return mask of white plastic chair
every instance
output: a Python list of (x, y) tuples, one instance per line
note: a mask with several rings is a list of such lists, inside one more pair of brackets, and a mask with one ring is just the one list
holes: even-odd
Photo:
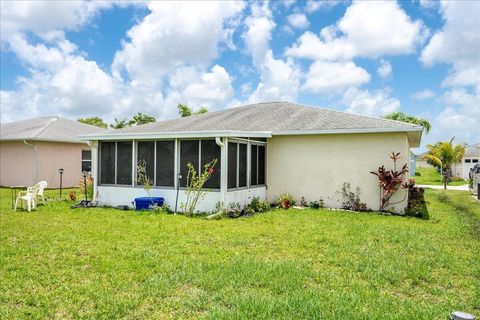
[(30, 212), (32, 208), (36, 208), (36, 193), (39, 189), (34, 187), (29, 187), (28, 186), (27, 191), (20, 191), (16, 199), (14, 211), (16, 211), (18, 206), (19, 201), (22, 201), (22, 206), (24, 209), (26, 203), (28, 211)]
[(35, 186), (38, 186), (38, 190), (36, 194), (36, 202), (39, 202), (40, 198), (45, 206), (45, 201), (44, 190), (47, 186), (48, 185), (46, 181), (41, 181)]

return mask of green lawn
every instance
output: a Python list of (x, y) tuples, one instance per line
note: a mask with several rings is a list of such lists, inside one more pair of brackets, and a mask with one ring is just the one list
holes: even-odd
[[(443, 179), (441, 175), (437, 172), (435, 168), (416, 168), (416, 172), (420, 173), (420, 176), (416, 176), (412, 177), (416, 182), (416, 184), (427, 185), (443, 185)], [(456, 179), (448, 183), (448, 185), (453, 186), (458, 186), (468, 184), (468, 182), (462, 179), (460, 179), (456, 178)]]
[(373, 213), (355, 213), (325, 210), (277, 210), (247, 218), (212, 221), (175, 215), (150, 215), (110, 209), (69, 209), (67, 202), (52, 202), (32, 213), (22, 212), (13, 213), (9, 208), (9, 190), (1, 189), (0, 197), (0, 319), (94, 319), (197, 318), (220, 319), (445, 319), (452, 310), (463, 310), (480, 316), (480, 204), (472, 199), (467, 192), (435, 190), (426, 190), (430, 220), (384, 216)]

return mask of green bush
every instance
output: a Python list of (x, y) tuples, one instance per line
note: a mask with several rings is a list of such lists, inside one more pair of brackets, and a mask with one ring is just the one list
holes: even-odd
[(295, 205), (296, 202), (295, 201), (292, 195), (288, 193), (284, 193), (286, 194), (281, 194), (279, 197), (280, 206), (284, 209), (288, 209)]

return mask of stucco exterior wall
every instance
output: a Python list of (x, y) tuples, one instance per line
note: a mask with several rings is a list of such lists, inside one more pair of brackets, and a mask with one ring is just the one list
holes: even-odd
[(6, 186), (23, 185), (28, 186), (33, 184), (34, 177), (33, 176), (33, 148), (26, 145), (22, 142), (11, 141), (0, 141), (0, 186)]
[[(302, 196), (308, 201), (323, 199), (327, 207), (340, 208), (342, 203), (341, 189), (344, 182), (349, 182), (353, 191), (358, 187), (360, 188), (360, 198), (370, 209), (379, 210), (379, 191), (377, 178), (369, 172), (384, 164), (388, 170), (392, 168), (392, 162), (389, 156), (392, 151), (401, 152), (401, 160), (399, 166), (409, 162), (409, 146), (406, 134), (402, 133), (364, 134), (312, 135), (296, 136), (275, 136), (267, 140), (267, 200), (276, 201), (279, 194), (287, 192), (292, 194), (298, 202)], [(396, 211), (403, 211), (407, 204), (406, 190), (400, 189), (394, 200), (405, 199), (395, 206)]]
[(48, 188), (59, 188), (59, 168), (64, 168), (63, 181), (63, 187), (71, 187), (76, 186), (82, 177), (81, 164), (82, 154), (82, 150), (91, 150), (87, 144), (69, 143), (28, 141), (36, 146), (36, 178), (34, 177), (33, 148), (26, 145), (21, 142), (2, 142), (0, 148), (1, 158), (0, 185), (4, 186), (19, 185), (25, 185), (29, 186), (39, 181), (45, 180), (48, 184)]

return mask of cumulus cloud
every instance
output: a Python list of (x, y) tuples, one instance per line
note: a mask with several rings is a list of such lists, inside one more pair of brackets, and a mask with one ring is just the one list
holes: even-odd
[(294, 13), (296, 14), (289, 15), (287, 18), (289, 25), (293, 28), (299, 29), (303, 29), (308, 28), (309, 24), (309, 22), (305, 14), (299, 13)]
[(317, 61), (311, 65), (306, 76), (306, 80), (302, 88), (303, 89), (310, 92), (327, 94), (338, 93), (347, 87), (356, 86), (369, 82), (370, 76), (367, 71), (362, 68), (357, 66), (352, 62), (341, 63), (337, 62), (329, 62)]
[(390, 62), (386, 60), (382, 59), (377, 69), (377, 73), (381, 79), (387, 79), (391, 77), (392, 73), (392, 67)]
[(416, 100), (425, 100), (433, 98), (436, 95), (432, 91), (428, 89), (425, 89), (414, 93), (411, 97)]
[(466, 86), (471, 85), (476, 86), (480, 85), (480, 2), (476, 1), (445, 1), (440, 3), (440, 11), (445, 21), (445, 24), (442, 29), (434, 34), (422, 52), (420, 58), (423, 63), (428, 66), (441, 62), (450, 63), (453, 67), (450, 73), (443, 83), (444, 86)]
[(270, 47), (271, 34), (276, 25), (272, 17), (268, 2), (265, 2), (260, 5), (254, 4), (251, 9), (251, 15), (245, 19), (247, 29), (243, 35), (245, 41), (249, 52), (252, 56), (253, 62), (260, 74), (260, 80), (254, 92), (247, 98), (247, 102), (251, 103), (272, 100), (286, 100), (295, 101), (297, 97), (300, 83), (301, 72), (291, 59), (283, 60), (274, 58), (273, 53)]
[(353, 87), (348, 89), (344, 94), (341, 101), (343, 105), (347, 106), (346, 112), (371, 116), (383, 116), (399, 109), (400, 107), (400, 101), (397, 99), (389, 96), (390, 90), (387, 88), (374, 91), (357, 89)]
[(343, 2), (341, 1), (343, 0), (331, 0), (327, 1), (311, 0), (307, 0), (305, 8), (308, 13), (313, 13), (321, 9), (328, 9), (333, 7)]
[(422, 43), (428, 34), (428, 30), (420, 20), (412, 21), (399, 4), (393, 1), (372, 2), (368, 1), (357, 1), (348, 7), (343, 17), (336, 24), (323, 28), (319, 36), (309, 32), (305, 33), (296, 44), (287, 49), (286, 54), (290, 56), (301, 58), (337, 60), (342, 59), (351, 59), (355, 57), (375, 58), (384, 55), (408, 54), (414, 52), (417, 45)]

